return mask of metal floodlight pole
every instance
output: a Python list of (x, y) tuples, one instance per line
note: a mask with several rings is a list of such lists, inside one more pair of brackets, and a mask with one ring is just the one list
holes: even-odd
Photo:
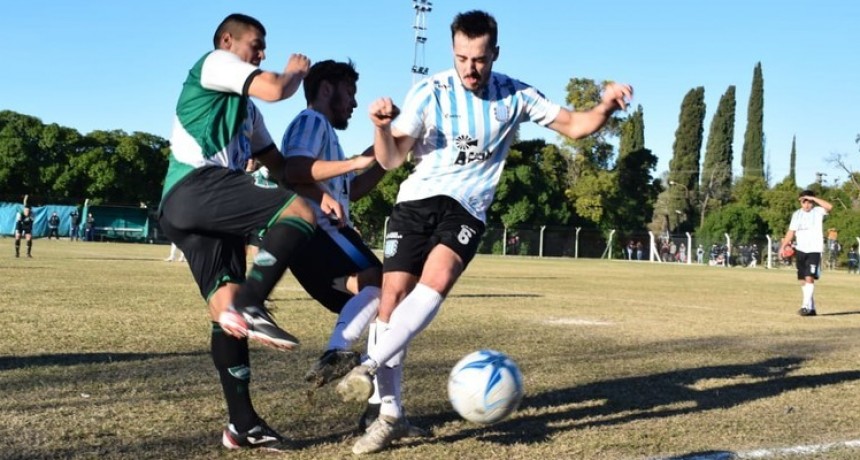
[(429, 69), (425, 63), (425, 55), (424, 46), (427, 40), (426, 32), (427, 30), (427, 14), (432, 11), (432, 2), (425, 0), (413, 0), (413, 7), (415, 10), (415, 18), (413, 28), (415, 31), (415, 43), (413, 64), (412, 68), (413, 80), (413, 84), (422, 78), (428, 75)]

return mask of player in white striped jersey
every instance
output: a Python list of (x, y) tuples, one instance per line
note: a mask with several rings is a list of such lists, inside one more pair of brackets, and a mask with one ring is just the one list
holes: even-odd
[(375, 374), (383, 402), (378, 419), (354, 445), (353, 452), (357, 454), (376, 452), (388, 446), (404, 420), (400, 400), (400, 383), (396, 369), (402, 364), (407, 344), (432, 321), (445, 297), (475, 254), (485, 226), (486, 212), (492, 201), (505, 159), (519, 123), (531, 120), (575, 140), (596, 132), (616, 110), (624, 110), (632, 95), (632, 87), (622, 84), (610, 84), (605, 87), (599, 104), (589, 111), (573, 111), (550, 102), (537, 90), (520, 81), (493, 71), (493, 65), (499, 54), (496, 20), (483, 11), (471, 11), (457, 15), (451, 26), (455, 68), (430, 77), (416, 85), (408, 94), (401, 113), (388, 97), (379, 99), (370, 106), (370, 116), (375, 125), (375, 156), (384, 169), (400, 167), (411, 150), (417, 163), (416, 169), (401, 186), (386, 234), (383, 269), (383, 289), (377, 324), (379, 338), (375, 347), (338, 385), (338, 391), (345, 400), (362, 400), (372, 391), (371, 377)]

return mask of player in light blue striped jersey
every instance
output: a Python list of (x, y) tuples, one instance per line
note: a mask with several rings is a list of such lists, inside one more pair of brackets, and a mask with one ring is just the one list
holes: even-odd
[(491, 15), (482, 11), (471, 11), (457, 15), (451, 26), (455, 67), (432, 76), (414, 86), (407, 96), (401, 112), (388, 97), (377, 100), (370, 106), (370, 116), (375, 125), (374, 151), (379, 164), (386, 169), (398, 168), (412, 151), (416, 164), (415, 170), (401, 186), (389, 223), (384, 245), (383, 286), (377, 322), (377, 341), (362, 362), (341, 380), (337, 389), (344, 400), (362, 400), (372, 393), (372, 376), (376, 377), (382, 402), (379, 417), (353, 447), (355, 454), (377, 452), (391, 444), (404, 420), (400, 397), (400, 368), (408, 343), (432, 321), (446, 296), (475, 254), (485, 227), (486, 213), (492, 201), (508, 151), (520, 122), (532, 121), (575, 140), (596, 132), (616, 110), (625, 110), (633, 93), (632, 87), (612, 82), (604, 88), (600, 104), (588, 111), (573, 111), (549, 101), (536, 89), (516, 79), (492, 70), (499, 55), (497, 23)]

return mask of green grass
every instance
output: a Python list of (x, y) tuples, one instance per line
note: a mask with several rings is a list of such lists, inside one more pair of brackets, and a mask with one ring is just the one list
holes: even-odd
[[(801, 295), (792, 269), (745, 269), (602, 261), (478, 256), (452, 292), (432, 325), (413, 342), (405, 370), (404, 398), (412, 423), (433, 429), (432, 439), (403, 442), (375, 458), (487, 459), (496, 458), (652, 459), (712, 452), (738, 452), (860, 439), (860, 306), (857, 301), (860, 276), (828, 271), (817, 285), (818, 318), (800, 318), (796, 313)], [(186, 264), (163, 262), (169, 248), (162, 246), (37, 240), (33, 259), (15, 259), (11, 238), (0, 240), (0, 317), (4, 322), (0, 344), (0, 458), (199, 459), (260, 457), (260, 453), (226, 452), (220, 446), (220, 433), (226, 417), (217, 377), (208, 354), (209, 321)], [(297, 352), (279, 352), (252, 346), (253, 392), (256, 408), (270, 424), (295, 441), (297, 448), (283, 458), (351, 458), (352, 432), (362, 406), (341, 404), (330, 386), (309, 395), (301, 376), (322, 350), (335, 317), (314, 303), (288, 275), (273, 293), (278, 321), (304, 341)], [(527, 394), (519, 411), (499, 424), (484, 428), (461, 420), (447, 404), (446, 381), (449, 370), (460, 357), (479, 348), (493, 348), (511, 354), (523, 371)], [(860, 450), (838, 448), (801, 458), (851, 459), (860, 456)]]

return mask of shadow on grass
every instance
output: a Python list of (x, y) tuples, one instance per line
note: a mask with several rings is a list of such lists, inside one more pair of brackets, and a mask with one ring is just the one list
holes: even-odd
[(666, 458), (663, 460), (732, 460), (736, 458), (736, 453), (728, 451), (715, 451), (711, 450), (709, 451), (705, 451), (680, 455)]
[(119, 362), (141, 361), (173, 357), (194, 356), (208, 354), (208, 352), (198, 351), (194, 352), (174, 353), (68, 353), (25, 356), (0, 356), (0, 370), (27, 368), (37, 366), (69, 366), (85, 364), (107, 364)]
[(818, 316), (836, 316), (849, 315), (853, 315), (860, 314), (860, 310), (856, 310), (852, 311), (837, 312), (827, 313), (819, 313)]
[[(831, 385), (860, 380), (860, 371), (845, 371), (826, 374), (790, 376), (791, 372), (800, 368), (804, 358), (791, 356), (774, 358), (755, 363), (694, 368), (643, 376), (609, 380), (528, 396), (523, 400), (517, 417), (488, 427), (469, 427), (453, 435), (436, 438), (431, 442), (449, 443), (468, 438), (475, 438), (504, 445), (541, 443), (549, 441), (554, 433), (583, 428), (618, 425), (641, 420), (656, 419), (696, 413), (717, 409), (725, 409), (799, 389)], [(454, 413), (442, 413), (416, 418), (412, 421), (421, 426), (437, 426), (458, 419)], [(738, 383), (730, 380), (743, 379)]]
[(447, 296), (450, 298), (535, 298), (544, 297), (543, 295), (535, 294), (523, 294), (509, 293), (499, 294), (487, 293), (485, 294), (455, 294)]

